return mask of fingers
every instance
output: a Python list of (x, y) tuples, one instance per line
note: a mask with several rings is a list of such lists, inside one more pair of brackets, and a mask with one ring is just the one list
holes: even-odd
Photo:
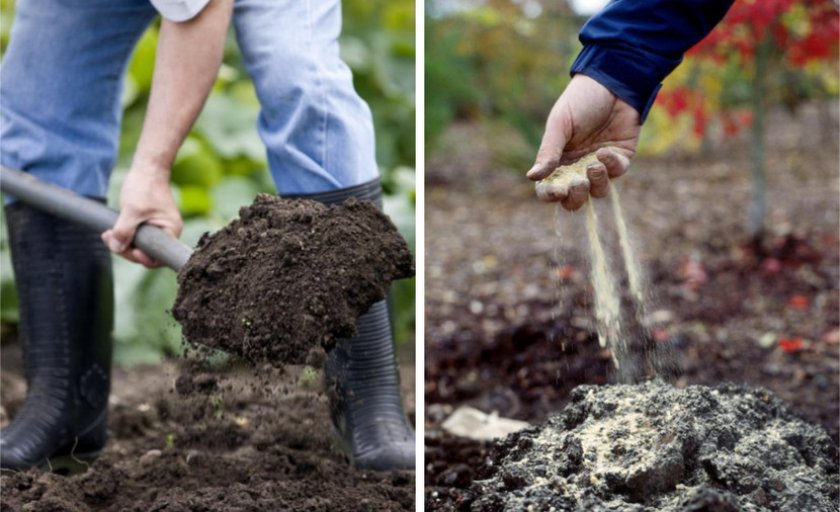
[(162, 265), (139, 249), (133, 248), (120, 255), (134, 262), (139, 263), (148, 268), (158, 268)]
[(629, 167), (630, 161), (628, 157), (611, 148), (606, 147), (597, 150), (596, 155), (597, 159), (605, 166), (609, 178), (615, 178), (624, 174)]
[(566, 133), (570, 131), (569, 115), (564, 115), (565, 110), (560, 101), (553, 107), (546, 125), (546, 129), (537, 154), (535, 163), (527, 173), (527, 178), (534, 181), (541, 180), (553, 172), (560, 164), (562, 154), (568, 138)]
[[(119, 216), (114, 226), (102, 234), (101, 238), (110, 251), (133, 262), (141, 264), (148, 268), (156, 268), (162, 265), (142, 251), (132, 246), (132, 242), (136, 233), (137, 228), (141, 222), (140, 217), (132, 214), (130, 209), (126, 209)], [(174, 235), (173, 231), (180, 231), (177, 226), (165, 230)]]
[(183, 219), (178, 215), (176, 209), (176, 218), (170, 219), (170, 223), (159, 227), (169, 234), (174, 238), (179, 239), (181, 234), (183, 230)]
[(534, 181), (540, 180), (551, 174), (559, 165), (563, 146), (557, 146), (558, 142), (554, 137), (550, 137), (547, 131), (537, 155), (535, 163), (527, 173), (527, 178)]
[(591, 187), (589, 181), (583, 181), (570, 187), (567, 196), (560, 201), (564, 209), (571, 211), (575, 211), (585, 204), (589, 195)]
[(103, 234), (103, 240), (111, 251), (117, 254), (121, 254), (127, 252), (130, 247), (138, 226), (141, 220), (130, 213), (129, 209), (125, 209), (119, 216), (114, 226)]
[(546, 187), (538, 187), (537, 193), (539, 198), (545, 201), (554, 202), (560, 202), (563, 207), (570, 211), (575, 211), (584, 205), (590, 195), (595, 198), (601, 198), (606, 196), (608, 192), (609, 182), (606, 168), (603, 163), (598, 163), (590, 164), (587, 168), (587, 180), (581, 181), (565, 189), (558, 187), (544, 186)]
[[(595, 198), (603, 198), (608, 194), (609, 186), (609, 178), (607, 166), (602, 161), (596, 161), (586, 166), (586, 178), (572, 183), (554, 180), (537, 183), (537, 195), (541, 200), (549, 202), (560, 202), (565, 209), (572, 211), (577, 210), (585, 204), (590, 195)], [(605, 156), (613, 164), (621, 165), (621, 159), (609, 159), (613, 157), (611, 153)]]
[(115, 240), (112, 230), (107, 230), (101, 234), (101, 238), (103, 242), (108, 248), (112, 252), (116, 254), (121, 254), (126, 251), (122, 250), (122, 246), (119, 241)]
[(584, 205), (588, 199), (590, 195), (594, 198), (602, 198), (607, 196), (609, 189), (609, 181), (608, 168), (603, 162), (599, 161), (588, 165), (586, 169), (587, 180), (581, 182), (569, 188), (568, 192), (561, 195), (556, 195), (554, 201), (560, 201), (562, 206), (569, 211), (575, 211)]
[(533, 181), (538, 181), (548, 176), (559, 164), (559, 157), (549, 156), (542, 157), (538, 154), (537, 160), (532, 168), (526, 174), (527, 178)]
[[(130, 246), (130, 247), (123, 251), (114, 253), (130, 261), (141, 264), (148, 268), (156, 268), (161, 266), (161, 264), (146, 254), (141, 250)], [(104, 232), (101, 237), (106, 246), (110, 247), (118, 243), (113, 236), (113, 230), (109, 230)]]
[[(590, 195), (595, 198), (602, 198), (608, 195), (609, 187), (609, 180), (623, 175), (630, 166), (630, 158), (615, 147), (605, 147), (597, 150), (595, 154), (597, 161), (586, 166), (586, 179), (574, 185), (558, 184), (539, 182), (536, 188), (538, 198), (547, 202), (560, 202), (565, 209), (573, 211), (584, 205)], [(566, 140), (565, 131), (561, 128), (564, 124), (556, 120), (557, 116), (553, 110), (534, 165), (528, 172), (527, 177), (533, 180), (542, 180), (551, 174), (560, 164)]]
[(602, 198), (606, 196), (608, 192), (609, 183), (608, 172), (606, 167), (603, 163), (599, 162), (597, 163), (593, 163), (587, 166), (587, 175), (590, 185), (589, 194), (595, 198)]
[(536, 186), (536, 194), (539, 199), (545, 202), (561, 202), (567, 198), (569, 191), (567, 187), (560, 186), (554, 183), (539, 182)]

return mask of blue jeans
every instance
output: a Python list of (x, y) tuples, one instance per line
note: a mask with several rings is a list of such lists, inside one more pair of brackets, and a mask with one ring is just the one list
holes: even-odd
[[(0, 158), (4, 166), (19, 169), (87, 196), (104, 197), (116, 158), (122, 110), (120, 104), (123, 77), (134, 45), (157, 14), (147, 0), (18, 0), (9, 47), (2, 63), (0, 91)], [(262, 107), (256, 127), (266, 147), (270, 170), (280, 194), (309, 194), (354, 186), (378, 178), (371, 111), (353, 89), (351, 72), (339, 56), (338, 38), (341, 30), (341, 0), (235, 0), (233, 22), (246, 69), (253, 80)]]

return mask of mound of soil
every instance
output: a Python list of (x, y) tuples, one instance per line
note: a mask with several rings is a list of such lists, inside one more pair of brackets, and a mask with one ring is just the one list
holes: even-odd
[[(117, 512), (181, 512), (194, 511), (217, 512), (278, 510), (301, 511), (414, 511), (414, 474), (406, 472), (373, 472), (353, 469), (332, 446), (327, 404), (318, 375), (291, 365), (283, 369), (242, 367), (209, 368), (196, 365), (177, 368), (168, 363), (161, 366), (116, 371), (114, 391), (109, 412), (110, 439), (102, 456), (84, 473), (68, 476), (34, 470), (23, 472), (3, 472), (0, 481), (2, 493), (1, 511), (52, 512), (100, 511)], [(177, 375), (175, 393), (170, 389)]]
[(329, 350), (336, 338), (354, 336), (356, 319), (374, 303), (384, 298), (393, 280), (413, 276), (413, 259), (408, 246), (391, 221), (373, 203), (349, 199), (343, 205), (327, 206), (311, 200), (286, 199), (261, 193), (253, 204), (240, 210), (240, 217), (218, 232), (204, 237), (193, 255), (178, 276), (179, 290), (172, 314), (181, 323), (186, 340), (242, 356), (252, 362), (269, 362), (275, 364), (302, 364), (310, 350), (320, 344)]
[(730, 385), (716, 387), (692, 386), (681, 390), (656, 380), (638, 385), (580, 386), (571, 393), (572, 402), (566, 409), (543, 424), (508, 437), (493, 449), (485, 468), (490, 477), (474, 482), (472, 510), (490, 510), (683, 511), (836, 510), (838, 495), (838, 456), (837, 447), (825, 431), (800, 419), (769, 391)]

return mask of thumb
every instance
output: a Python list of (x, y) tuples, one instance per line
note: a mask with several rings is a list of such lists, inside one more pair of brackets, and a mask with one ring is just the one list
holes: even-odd
[(120, 214), (114, 226), (103, 234), (103, 238), (111, 251), (115, 253), (122, 253), (130, 247), (140, 221), (133, 215), (123, 210)]
[(543, 179), (552, 173), (560, 164), (564, 148), (567, 142), (567, 138), (564, 127), (567, 123), (562, 119), (556, 119), (554, 115), (550, 115), (546, 126), (546, 130), (543, 136), (539, 150), (538, 150), (535, 163), (527, 174), (527, 178), (535, 181)]

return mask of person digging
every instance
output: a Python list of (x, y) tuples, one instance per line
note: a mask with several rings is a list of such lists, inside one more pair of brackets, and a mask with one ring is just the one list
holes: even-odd
[[(218, 72), (228, 25), (232, 20), (246, 69), (253, 80), (262, 107), (257, 128), (266, 147), (270, 171), (281, 196), (302, 197), (333, 205), (353, 197), (381, 204), (381, 189), (374, 153), (374, 136), (370, 109), (354, 90), (350, 70), (339, 57), (340, 0), (315, 3), (280, 0), (103, 0), (73, 4), (52, 0), (21, 0), (17, 4), (10, 42), (2, 64), (0, 160), (5, 167), (20, 169), (34, 176), (103, 202), (116, 156), (121, 117), (120, 96), (126, 64), (138, 39), (159, 13), (162, 20), (151, 95), (138, 146), (120, 194), (120, 215), (114, 227), (100, 235), (13, 200), (5, 208), (20, 310), (19, 336), (23, 346), (28, 395), (13, 421), (0, 432), (0, 466), (5, 469), (60, 468), (63, 462), (93, 460), (105, 446), (112, 348), (113, 280), (109, 250), (149, 268), (159, 264), (130, 243), (140, 223), (155, 225), (178, 238), (183, 225), (169, 186), (170, 170), (177, 151), (206, 100)], [(414, 469), (414, 433), (402, 408), (387, 302), (379, 301), (357, 320), (358, 336), (340, 340), (326, 358), (326, 383), (337, 390), (329, 405), (337, 443), (355, 467), (375, 470)]]

